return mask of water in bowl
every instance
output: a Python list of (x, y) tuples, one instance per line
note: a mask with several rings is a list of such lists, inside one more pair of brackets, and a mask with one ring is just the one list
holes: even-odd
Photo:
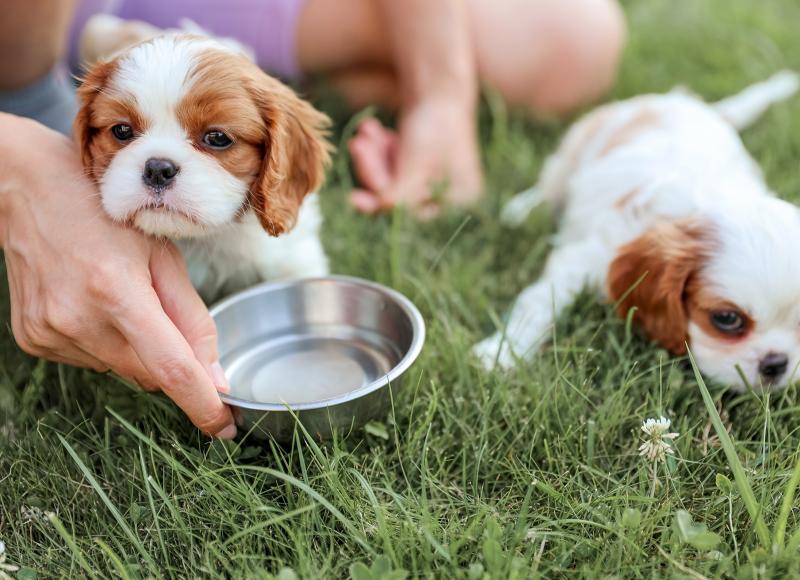
[(338, 397), (357, 390), (383, 376), (395, 365), (399, 357), (384, 341), (378, 340), (377, 335), (368, 337), (317, 336), (304, 333), (288, 336), (284, 334), (270, 340), (263, 340), (240, 349), (226, 357), (222, 362), (231, 386), (231, 396), (261, 403), (282, 404), (298, 404), (322, 401)]

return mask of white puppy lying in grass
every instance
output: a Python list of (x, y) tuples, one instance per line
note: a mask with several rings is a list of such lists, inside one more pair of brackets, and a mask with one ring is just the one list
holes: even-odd
[(683, 91), (642, 96), (596, 109), (570, 129), (556, 153), (547, 160), (537, 186), (511, 200), (501, 216), (509, 225), (519, 224), (541, 201), (551, 203), (562, 215), (553, 250), (539, 280), (519, 294), (505, 327), (473, 348), (485, 367), (512, 367), (518, 359), (532, 357), (548, 335), (555, 319), (585, 286), (597, 289), (605, 299), (617, 304), (622, 317), (635, 307), (634, 320), (646, 335), (676, 355), (684, 354), (688, 342), (702, 372), (711, 378), (742, 387), (745, 381), (755, 386), (782, 387), (790, 381), (800, 360), (800, 211), (793, 205), (775, 198), (736, 132), (753, 122), (772, 104), (790, 97), (799, 87), (798, 74), (785, 71), (717, 103), (709, 104)]

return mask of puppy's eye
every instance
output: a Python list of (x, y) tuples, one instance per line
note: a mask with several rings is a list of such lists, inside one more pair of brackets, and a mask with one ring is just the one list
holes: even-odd
[(126, 124), (116, 124), (111, 129), (112, 133), (117, 140), (123, 142), (130, 140), (134, 137), (134, 132), (131, 126)]
[(711, 313), (710, 318), (712, 325), (723, 333), (735, 335), (741, 334), (745, 329), (745, 319), (741, 314), (733, 310), (726, 310), (722, 311), (716, 311)]
[(202, 140), (204, 144), (211, 148), (220, 150), (229, 148), (233, 143), (230, 137), (223, 132), (218, 130), (212, 130), (205, 133)]

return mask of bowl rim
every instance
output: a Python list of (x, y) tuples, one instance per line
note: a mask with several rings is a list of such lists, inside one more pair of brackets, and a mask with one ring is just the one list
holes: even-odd
[(299, 278), (261, 283), (231, 295), (212, 305), (208, 311), (213, 318), (236, 303), (262, 293), (266, 290), (270, 291), (323, 282), (333, 282), (364, 287), (380, 292), (395, 302), (410, 320), (412, 327), (412, 339), (407, 351), (396, 365), (386, 373), (360, 388), (338, 396), (316, 401), (293, 404), (262, 403), (245, 399), (221, 392), (218, 394), (224, 403), (237, 407), (260, 411), (300, 411), (327, 408), (361, 398), (379, 389), (390, 385), (410, 368), (421, 352), (426, 338), (426, 327), (424, 319), (415, 304), (400, 292), (376, 282), (352, 276), (338, 275)]

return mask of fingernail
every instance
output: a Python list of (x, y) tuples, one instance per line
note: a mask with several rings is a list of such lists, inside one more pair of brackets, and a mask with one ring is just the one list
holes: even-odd
[(227, 440), (233, 439), (237, 433), (237, 428), (235, 424), (231, 423), (231, 424), (227, 426), (223, 429), (214, 435), (215, 438)]
[(227, 394), (230, 390), (230, 386), (228, 382), (221, 364), (217, 361), (211, 365), (211, 371), (213, 380), (218, 391), (221, 391)]

